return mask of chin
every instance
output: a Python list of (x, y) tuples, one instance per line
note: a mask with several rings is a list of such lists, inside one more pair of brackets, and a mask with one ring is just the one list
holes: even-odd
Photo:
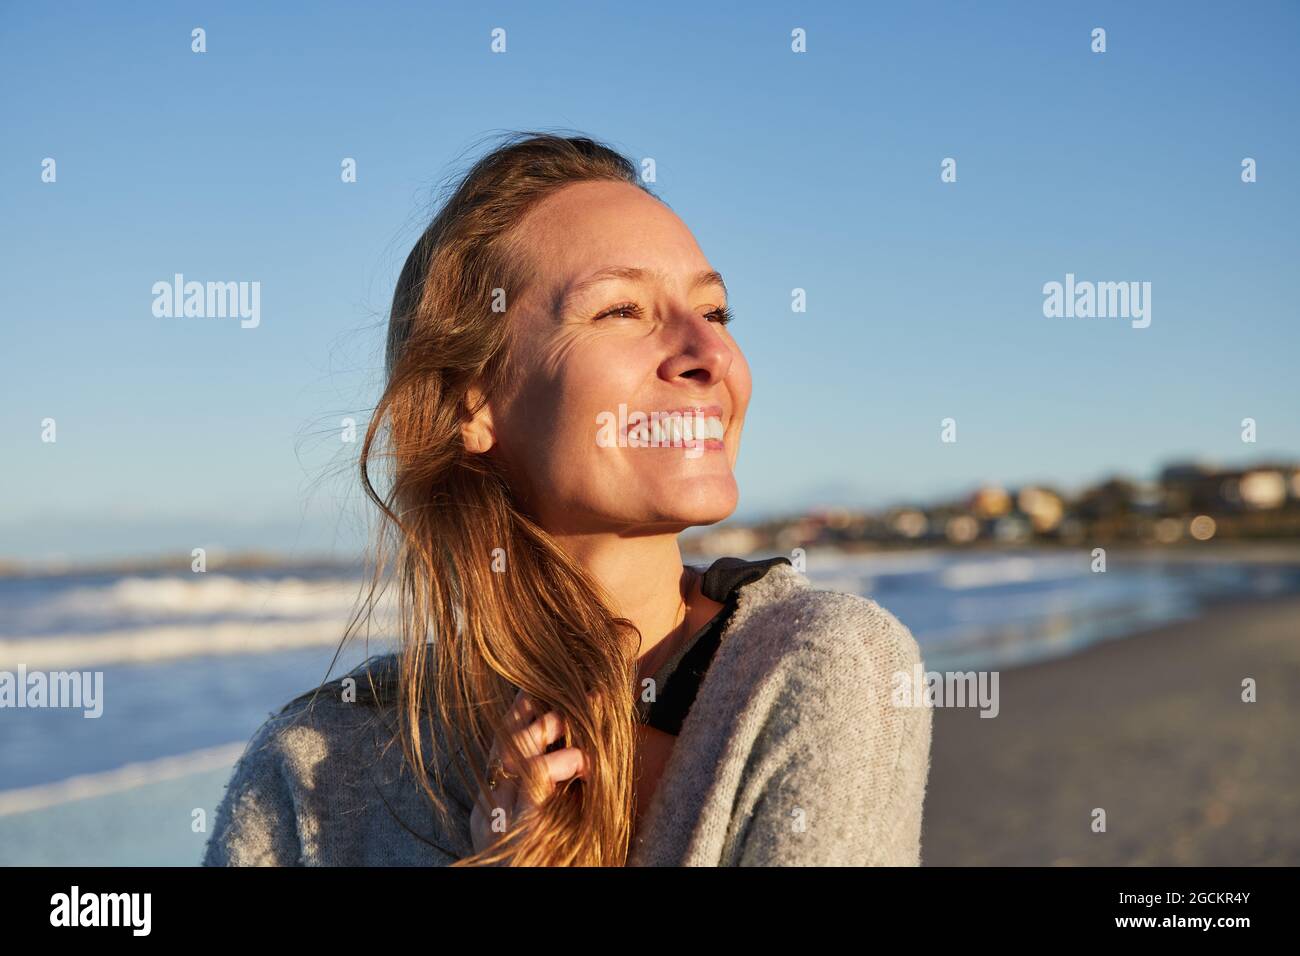
[(736, 510), (740, 492), (733, 476), (729, 474), (723, 475), (702, 476), (683, 480), (663, 489), (654, 499), (666, 517), (688, 526), (709, 525), (724, 520)]

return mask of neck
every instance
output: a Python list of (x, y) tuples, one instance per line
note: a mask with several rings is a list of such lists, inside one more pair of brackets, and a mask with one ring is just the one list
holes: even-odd
[(698, 626), (699, 617), (720, 606), (697, 594), (692, 577), (685, 570), (675, 534), (631, 537), (608, 534), (577, 534), (557, 537), (561, 544), (593, 577), (606, 592), (613, 603), (611, 610), (632, 622), (642, 635), (638, 658), (642, 665), (662, 662), (665, 643), (680, 638), (683, 632)]

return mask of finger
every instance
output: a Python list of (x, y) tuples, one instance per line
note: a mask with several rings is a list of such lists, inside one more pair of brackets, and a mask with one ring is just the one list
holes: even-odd
[(517, 693), (507, 713), (506, 722), (506, 733), (516, 733), (525, 727), (536, 715), (536, 709), (533, 702), (521, 688)]
[(516, 781), (525, 776), (521, 766), (538, 756), (543, 755), (547, 748), (563, 738), (565, 727), (564, 720), (557, 712), (551, 711), (532, 723), (526, 730), (515, 736), (514, 742), (520, 754), (509, 753), (499, 758), (507, 779)]
[(525, 759), (540, 754), (563, 736), (565, 727), (563, 718), (555, 711), (550, 711), (535, 720), (515, 737), (516, 743)]
[(553, 785), (584, 774), (586, 769), (585, 757), (582, 751), (575, 747), (567, 747), (531, 758), (541, 765), (543, 778)]
[(493, 739), (488, 754), (488, 767), (492, 766), (496, 760), (503, 758), (502, 735), (516, 736), (526, 729), (534, 712), (534, 706), (523, 690), (520, 688), (503, 718), (503, 725)]
[(544, 782), (544, 791), (530, 794), (525, 788), (519, 791), (516, 807), (517, 813), (537, 805), (537, 803), (555, 789), (556, 785), (575, 777), (584, 778), (587, 770), (585, 757), (580, 749), (574, 747), (570, 747), (534, 757), (532, 761), (540, 764), (540, 769)]
[(565, 747), (548, 754), (543, 754), (540, 759), (545, 761), (548, 773), (553, 783), (559, 783), (575, 777), (585, 777), (587, 769), (586, 760), (583, 751), (576, 747)]

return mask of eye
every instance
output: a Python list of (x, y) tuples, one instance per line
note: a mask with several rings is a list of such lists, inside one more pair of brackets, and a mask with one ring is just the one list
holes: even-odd
[(734, 319), (734, 315), (728, 306), (722, 306), (706, 314), (709, 317), (714, 319), (720, 324), (727, 325)]
[(641, 314), (641, 308), (634, 303), (628, 302), (610, 308), (596, 316), (593, 321), (613, 316), (617, 316), (621, 313), (628, 313), (632, 317), (639, 317)]

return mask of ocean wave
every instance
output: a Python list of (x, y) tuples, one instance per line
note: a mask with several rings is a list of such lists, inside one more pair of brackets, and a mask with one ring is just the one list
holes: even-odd
[(125, 664), (145, 664), (184, 658), (268, 653), (315, 646), (339, 645), (347, 618), (335, 621), (263, 622), (223, 622), (198, 626), (163, 626), (105, 633), (67, 633), (36, 638), (0, 639), (0, 669), (12, 670), (22, 664), (29, 670), (63, 670)]
[(1077, 555), (1055, 556), (1035, 556), (1013, 556), (960, 561), (942, 570), (938, 581), (948, 590), (962, 590), (1063, 578), (1086, 578), (1090, 565)]
[(108, 771), (78, 775), (51, 783), (0, 791), (0, 817), (44, 809), (62, 804), (107, 795), (217, 769), (232, 767), (244, 751), (247, 742), (238, 742), (162, 758), (128, 764)]
[(126, 577), (101, 586), (81, 586), (53, 595), (29, 612), (51, 619), (107, 615), (127, 619), (158, 615), (183, 616), (241, 615), (259, 617), (298, 617), (351, 606), (358, 593), (358, 580), (349, 578), (331, 578), (312, 580), (297, 578), (240, 578), (227, 575), (196, 574), (188, 577)]

